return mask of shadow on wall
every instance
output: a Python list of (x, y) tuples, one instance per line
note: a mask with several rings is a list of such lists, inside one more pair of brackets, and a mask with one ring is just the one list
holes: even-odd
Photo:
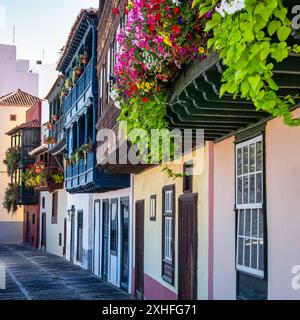
[(0, 222), (0, 243), (13, 244), (18, 244), (23, 242), (23, 222)]

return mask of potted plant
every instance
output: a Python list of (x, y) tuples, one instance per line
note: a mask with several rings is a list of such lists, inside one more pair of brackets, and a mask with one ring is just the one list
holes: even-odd
[(49, 123), (45, 123), (47, 124), (45, 125), (47, 130), (51, 130), (52, 129), (54, 125), (53, 126), (53, 122), (47, 122)]
[(54, 116), (53, 114), (53, 121), (55, 122), (59, 121), (60, 118), (59, 115), (55, 114)]
[(75, 72), (78, 77), (82, 74), (82, 67), (79, 65), (75, 68)]
[(76, 164), (77, 162), (76, 154), (74, 153), (70, 155), (69, 158), (71, 164)]
[(45, 138), (44, 143), (47, 144), (47, 145), (56, 143), (56, 139), (54, 137), (48, 136), (49, 137)]
[(91, 139), (89, 139), (89, 141), (87, 145), (87, 152), (89, 153), (93, 153), (94, 149), (94, 147), (93, 143)]
[(81, 61), (82, 64), (85, 65), (87, 64), (88, 56), (86, 52), (83, 52), (80, 57)]

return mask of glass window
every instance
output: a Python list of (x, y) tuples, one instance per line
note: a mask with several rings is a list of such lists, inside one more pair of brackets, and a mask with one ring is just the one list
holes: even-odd
[(117, 255), (118, 243), (118, 200), (112, 200), (111, 205), (111, 222), (110, 241), (110, 248), (111, 254), (116, 255)]
[(150, 219), (151, 221), (155, 221), (156, 219), (156, 195), (154, 195), (150, 197)]
[(236, 158), (236, 195), (238, 224), (237, 233), (237, 249), (236, 260), (237, 270), (247, 272), (247, 273), (262, 277), (264, 276), (264, 224), (263, 201), (263, 163), (262, 136), (250, 140), (237, 145)]

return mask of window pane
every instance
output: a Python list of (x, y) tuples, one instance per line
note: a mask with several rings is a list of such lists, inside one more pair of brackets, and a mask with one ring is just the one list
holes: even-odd
[(242, 202), (242, 188), (243, 190), (242, 183), (242, 178), (238, 178), (237, 181), (237, 198), (238, 204), (242, 204), (243, 200)]
[(250, 172), (255, 172), (255, 144), (251, 144), (250, 147)]
[(256, 238), (258, 236), (257, 232), (258, 230), (257, 231), (258, 227), (257, 229), (258, 223), (257, 225), (258, 219), (257, 211), (258, 210), (254, 209), (252, 211), (252, 237)]
[(252, 240), (251, 251), (251, 268), (257, 269), (257, 249), (258, 241), (256, 240)]
[(259, 172), (256, 176), (256, 203), (262, 203), (262, 174), (260, 173)]
[(117, 202), (112, 202), (111, 207), (111, 235), (110, 246), (110, 250), (115, 253), (117, 252), (117, 228), (118, 230), (117, 213), (118, 209), (117, 208)]
[(240, 210), (239, 213), (239, 235), (243, 236), (244, 234), (244, 210)]
[(248, 172), (249, 167), (248, 162), (249, 164), (249, 159), (248, 146), (245, 146), (243, 149), (243, 174), (247, 174)]
[(243, 240), (244, 239), (240, 238), (238, 240), (238, 263), (239, 265), (243, 265)]
[(248, 203), (249, 201), (249, 180), (248, 176), (244, 176), (243, 179), (243, 203)]
[(263, 214), (261, 209), (260, 211), (259, 209), (259, 238), (263, 238), (264, 233), (263, 229), (264, 230)]
[(241, 175), (242, 173), (242, 150), (240, 147), (237, 151), (237, 175)]
[(253, 175), (250, 175), (250, 203), (255, 203), (255, 174), (251, 174)]
[(264, 270), (264, 245), (262, 240), (260, 240), (259, 243), (259, 270), (265, 271)]
[(250, 267), (250, 252), (251, 240), (249, 239), (245, 239), (245, 259), (244, 264), (246, 267)]
[(257, 171), (261, 171), (262, 169), (262, 142), (260, 141), (261, 142), (257, 142), (256, 147), (257, 151), (256, 149), (256, 169)]
[(251, 210), (248, 209), (247, 211), (246, 209), (245, 216), (246, 214), (245, 219), (245, 235), (249, 237), (250, 237), (251, 220)]

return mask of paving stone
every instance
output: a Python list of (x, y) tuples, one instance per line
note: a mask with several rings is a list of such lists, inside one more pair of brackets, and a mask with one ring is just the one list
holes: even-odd
[(79, 267), (74, 265), (62, 258), (21, 245), (10, 245), (0, 244), (0, 265), (5, 265), (6, 271), (6, 289), (0, 289), (0, 300), (97, 300), (129, 300), (133, 298), (125, 292), (105, 282)]

